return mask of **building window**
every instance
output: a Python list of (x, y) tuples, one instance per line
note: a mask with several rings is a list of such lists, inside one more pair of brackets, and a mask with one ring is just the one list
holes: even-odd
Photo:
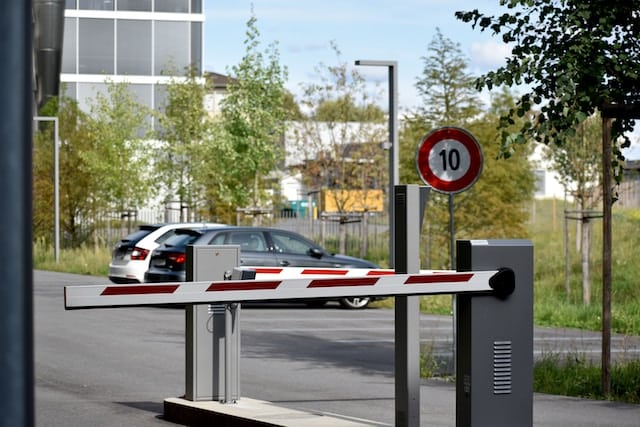
[(151, 21), (135, 20), (117, 20), (117, 74), (136, 75), (151, 75), (152, 69), (152, 60), (151, 56), (152, 48), (152, 36)]
[(106, 10), (110, 11), (114, 10), (114, 0), (79, 0), (79, 9), (90, 10)]
[(155, 0), (155, 11), (158, 12), (181, 13), (189, 13), (189, 6), (190, 0)]
[(76, 33), (76, 26), (77, 20), (74, 18), (65, 18), (64, 23), (63, 48), (62, 62), (61, 69), (62, 73), (71, 73), (75, 74), (77, 71), (76, 67), (77, 65), (76, 58), (77, 60), (76, 44), (77, 40)]
[(149, 12), (152, 11), (152, 0), (117, 0), (117, 9), (124, 11), (145, 11)]
[(78, 36), (79, 46), (79, 65), (78, 69), (80, 74), (114, 74), (114, 21), (109, 19), (80, 19)]
[(190, 63), (196, 70), (201, 71), (202, 63), (202, 23), (198, 22), (191, 22), (191, 58)]
[(189, 39), (189, 22), (162, 21), (155, 21), (155, 54), (154, 75), (159, 75), (174, 70), (181, 73), (190, 64), (190, 55), (186, 47), (190, 46)]

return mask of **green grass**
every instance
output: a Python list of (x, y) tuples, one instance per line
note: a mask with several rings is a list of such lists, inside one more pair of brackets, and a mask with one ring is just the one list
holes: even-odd
[(53, 247), (42, 242), (35, 242), (33, 248), (33, 261), (35, 269), (98, 276), (106, 277), (108, 274), (108, 267), (111, 257), (111, 251), (107, 248), (82, 247), (73, 249), (61, 249), (59, 255), (59, 262), (55, 262), (55, 255)]
[(640, 360), (632, 360), (625, 363), (614, 364), (611, 369), (611, 394), (606, 396), (602, 393), (600, 365), (595, 365), (580, 354), (569, 355), (561, 357), (556, 354), (548, 354), (536, 362), (534, 366), (534, 391), (543, 393), (604, 400), (605, 399), (640, 404)]
[[(571, 327), (590, 330), (601, 330), (602, 294), (602, 220), (593, 220), (591, 225), (592, 237), (590, 260), (591, 304), (585, 305), (582, 301), (582, 281), (581, 256), (576, 249), (576, 221), (570, 221), (569, 230), (570, 293), (565, 291), (565, 253), (563, 235), (563, 208), (558, 201), (554, 211), (552, 201), (537, 202), (535, 220), (531, 225), (531, 233), (534, 246), (534, 317), (536, 325), (556, 327)], [(631, 335), (640, 335), (640, 290), (637, 279), (640, 275), (640, 263), (638, 262), (637, 233), (640, 226), (640, 209), (631, 209), (614, 208), (612, 227), (612, 326), (613, 332)]]
[[(559, 201), (544, 200), (535, 202), (531, 209), (530, 237), (534, 245), (534, 320), (536, 325), (554, 327), (569, 327), (596, 331), (601, 330), (602, 296), (602, 219), (592, 220), (592, 238), (590, 261), (591, 303), (585, 306), (582, 301), (582, 281), (581, 256), (576, 249), (576, 221), (569, 221), (570, 291), (568, 295), (565, 289), (565, 264), (563, 203)], [(640, 275), (640, 263), (638, 247), (638, 231), (640, 227), (640, 209), (624, 209), (616, 207), (613, 214), (612, 295), (612, 332), (640, 336), (640, 287), (637, 279)], [(451, 314), (451, 297), (447, 295), (437, 296), (426, 296), (421, 299), (421, 309), (425, 312), (436, 314)], [(389, 299), (375, 304), (387, 307), (393, 307), (393, 299)]]

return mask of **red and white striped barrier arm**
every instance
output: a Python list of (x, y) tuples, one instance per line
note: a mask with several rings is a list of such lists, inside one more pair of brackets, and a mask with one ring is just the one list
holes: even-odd
[(242, 269), (248, 269), (256, 271), (256, 280), (278, 278), (287, 279), (291, 278), (316, 277), (351, 277), (374, 276), (394, 275), (395, 271), (391, 269), (339, 268), (307, 267), (262, 267), (258, 266), (252, 267), (244, 267), (243, 265)]
[(453, 271), (412, 274), (389, 274), (365, 275), (358, 277), (332, 276), (308, 277), (292, 279), (210, 281), (123, 285), (66, 286), (64, 290), (66, 309), (148, 305), (163, 304), (191, 304), (269, 300), (371, 296), (416, 295), (479, 292), (488, 292), (496, 289), (490, 282), (495, 282), (501, 271), (488, 271), (458, 272)]

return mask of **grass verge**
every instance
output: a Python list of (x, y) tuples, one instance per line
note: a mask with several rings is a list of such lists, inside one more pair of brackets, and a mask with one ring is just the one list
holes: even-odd
[(611, 369), (611, 393), (608, 397), (602, 393), (601, 382), (601, 373), (600, 366), (595, 365), (580, 354), (561, 356), (557, 354), (547, 354), (534, 364), (534, 391), (542, 393), (571, 396), (601, 400), (605, 399), (636, 404), (640, 404), (640, 360), (634, 360), (614, 364)]

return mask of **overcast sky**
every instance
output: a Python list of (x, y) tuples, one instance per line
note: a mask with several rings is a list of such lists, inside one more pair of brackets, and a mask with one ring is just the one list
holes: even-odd
[[(495, 14), (503, 12), (496, 0), (205, 0), (205, 70), (226, 74), (230, 67), (239, 63), (245, 50), (244, 44), (246, 24), (251, 16), (252, 4), (263, 50), (272, 42), (277, 42), (282, 64), (289, 69), (287, 88), (295, 94), (299, 93), (299, 82), (314, 82), (317, 64), (336, 65), (336, 58), (330, 46), (330, 41), (335, 41), (345, 62), (352, 63), (358, 59), (398, 61), (398, 92), (400, 109), (405, 110), (420, 104), (414, 85), (424, 68), (423, 57), (428, 55), (428, 47), (438, 27), (443, 36), (459, 44), (462, 52), (467, 58), (470, 74), (479, 75), (502, 64), (509, 51), (500, 39), (479, 31), (455, 18), (455, 11), (478, 9), (482, 12)], [(383, 67), (359, 67), (359, 71), (369, 79), (387, 84), (387, 69)]]

